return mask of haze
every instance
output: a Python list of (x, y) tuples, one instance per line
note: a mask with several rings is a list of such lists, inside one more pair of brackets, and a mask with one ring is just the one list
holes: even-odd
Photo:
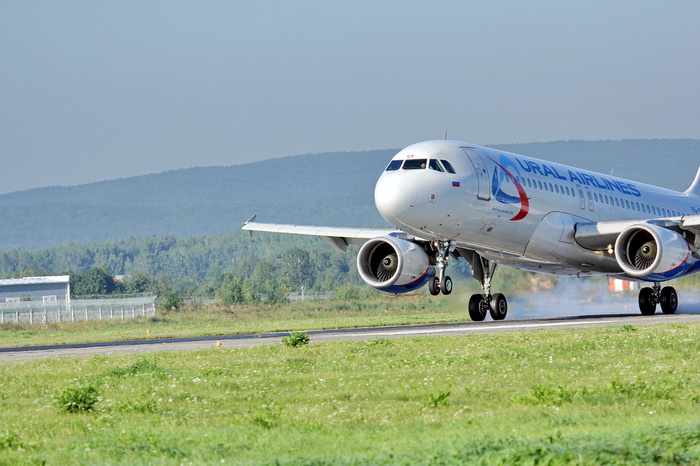
[(195, 166), (240, 164), (268, 158), (314, 152), (398, 148), (420, 140), (448, 137), (483, 144), (579, 139), (700, 138), (700, 27), (700, 3), (688, 1), (656, 2), (646, 1), (422, 2), (414, 1), (292, 2), (154, 1), (58, 2), (24, 1), (0, 2), (0, 193), (51, 185), (69, 185)]

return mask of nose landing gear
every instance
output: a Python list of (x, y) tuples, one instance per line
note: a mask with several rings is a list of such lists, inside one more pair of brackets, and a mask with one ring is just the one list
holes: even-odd
[(449, 295), (452, 291), (452, 281), (451, 277), (445, 275), (445, 270), (448, 264), (449, 254), (455, 250), (456, 246), (456, 242), (452, 241), (436, 241), (432, 244), (436, 251), (435, 255), (435, 259), (437, 266), (437, 274), (431, 278), (428, 284), (430, 294), (435, 296), (441, 292), (446, 295)]

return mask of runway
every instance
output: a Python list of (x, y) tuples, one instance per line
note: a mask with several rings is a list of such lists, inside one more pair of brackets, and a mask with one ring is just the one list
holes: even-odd
[[(700, 322), (700, 313), (680, 313), (672, 315), (657, 314), (652, 316), (643, 316), (639, 314), (599, 315), (590, 315), (549, 318), (438, 324), (322, 330), (307, 331), (311, 342), (326, 342), (388, 338), (482, 334), (531, 331), (630, 325), (638, 326), (671, 323)], [(287, 332), (259, 334), (163, 339), (43, 346), (0, 348), (0, 361), (19, 361), (53, 357), (107, 355), (147, 353), (157, 351), (180, 351), (216, 348), (219, 341), (222, 347), (246, 347), (281, 343), (281, 339), (289, 334)]]

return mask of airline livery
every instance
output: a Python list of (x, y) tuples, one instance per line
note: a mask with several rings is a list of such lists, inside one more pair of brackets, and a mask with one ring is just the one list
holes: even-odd
[(380, 214), (396, 229), (365, 229), (267, 224), (249, 220), (242, 229), (318, 236), (344, 252), (349, 244), (360, 245), (357, 261), (360, 277), (373, 288), (392, 293), (409, 292), (427, 284), (431, 295), (452, 293), (452, 280), (446, 273), (449, 260), (463, 258), (471, 265), (472, 275), (481, 283), (482, 293), (473, 295), (468, 303), (471, 320), (482, 321), (489, 313), (494, 320), (505, 319), (508, 302), (502, 293), (491, 293), (491, 280), (498, 264), (549, 274), (586, 276), (600, 274), (650, 283), (639, 292), (639, 309), (644, 316), (654, 314), (658, 304), (664, 313), (671, 314), (677, 310), (678, 298), (675, 288), (661, 283), (700, 271), (700, 169), (690, 189), (680, 192), (457, 141), (426, 141), (409, 146), (394, 156), (378, 180), (375, 189), (375, 203)]

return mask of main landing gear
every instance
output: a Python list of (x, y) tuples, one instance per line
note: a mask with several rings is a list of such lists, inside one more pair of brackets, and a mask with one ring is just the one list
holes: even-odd
[(673, 314), (677, 310), (678, 304), (678, 298), (676, 290), (670, 286), (662, 288), (659, 283), (655, 283), (653, 287), (646, 287), (641, 289), (639, 293), (639, 306), (640, 310), (643, 315), (655, 315), (657, 303), (661, 305), (662, 312), (665, 314)]
[(507, 314), (507, 301), (504, 295), (500, 293), (491, 294), (491, 280), (496, 270), (497, 264), (485, 259), (474, 252), (472, 257), (468, 259), (472, 269), (472, 275), (480, 282), (483, 292), (482, 294), (475, 294), (471, 296), (469, 303), (469, 312), (470, 318), (474, 321), (483, 321), (488, 311), (493, 320), (504, 320)]
[[(495, 272), (497, 264), (485, 259), (475, 252), (460, 249), (458, 253), (470, 263), (473, 275), (480, 283), (484, 293), (472, 295), (469, 302), (469, 314), (472, 321), (483, 321), (489, 312), (493, 320), (504, 320), (507, 314), (507, 301), (504, 295), (500, 293), (491, 294), (491, 280)], [(449, 254), (455, 250), (457, 244), (453, 241), (435, 241), (432, 246), (435, 252), (435, 258), (437, 273), (429, 282), (429, 292), (433, 295), (437, 295), (441, 292), (446, 295), (452, 293), (452, 279), (444, 273), (448, 264)]]

